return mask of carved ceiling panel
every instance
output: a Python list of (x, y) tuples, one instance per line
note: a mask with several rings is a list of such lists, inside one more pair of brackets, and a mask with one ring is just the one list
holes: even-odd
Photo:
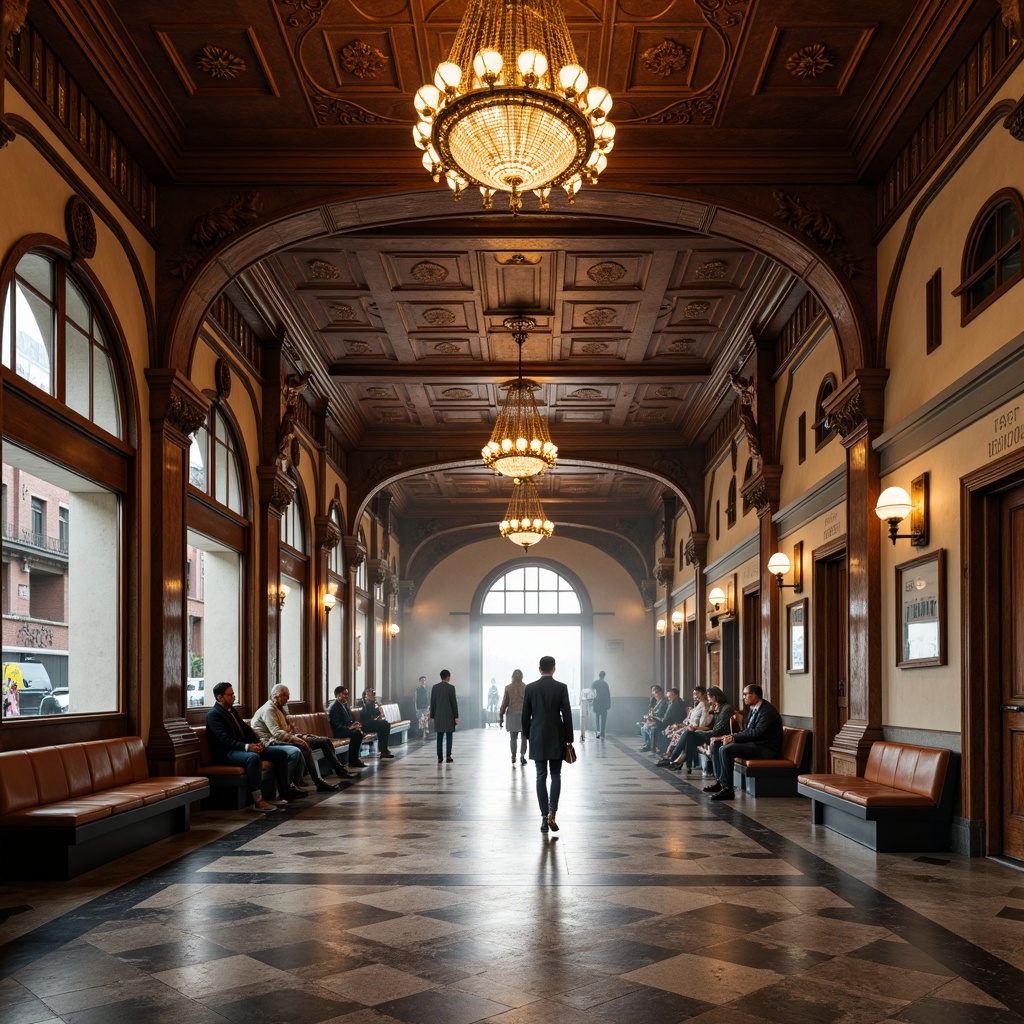
[(397, 292), (409, 292), (418, 291), (441, 292), (452, 290), (473, 290), (472, 264), (470, 254), (465, 252), (382, 252), (380, 259), (390, 288)]
[(212, 25), (203, 21), (153, 24), (153, 31), (186, 94), (197, 97), (279, 95), (273, 72), (264, 57), (262, 45), (254, 28), (246, 23)]
[(614, 252), (604, 253), (570, 252), (566, 254), (563, 290), (568, 291), (637, 291), (643, 289), (650, 273), (653, 256), (651, 252)]
[(879, 25), (870, 21), (851, 23), (836, 21), (814, 23), (813, 18), (793, 23), (775, 25), (769, 38), (755, 86), (755, 93), (800, 95), (841, 96), (850, 84)]

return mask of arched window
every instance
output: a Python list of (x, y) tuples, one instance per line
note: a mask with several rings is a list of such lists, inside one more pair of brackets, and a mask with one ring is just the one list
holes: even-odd
[(1022, 278), (1021, 248), (1022, 221), (1024, 217), (1020, 195), (1013, 189), (1003, 189), (991, 198), (976, 219), (969, 234), (962, 262), (961, 283), (954, 293), (961, 296), (962, 323), (966, 323)]
[[(189, 457), (189, 492), (187, 542), (187, 707), (201, 708), (213, 705), (212, 684), (221, 680), (232, 681), (240, 694), (245, 694), (241, 684), (246, 677), (243, 597), (245, 574), (244, 554), (248, 547), (248, 491), (243, 473), (238, 436), (227, 409), (213, 402), (204, 425), (194, 434)], [(205, 678), (211, 679), (211, 687), (205, 687)]]
[(512, 569), (493, 583), (483, 600), (482, 613), (486, 615), (497, 614), (557, 615), (570, 614), (577, 615), (581, 613), (580, 601), (575, 589), (567, 579), (551, 569), (537, 565), (527, 565)]
[(836, 390), (837, 386), (836, 379), (832, 374), (828, 374), (823, 380), (819, 388), (815, 408), (815, 420), (814, 425), (816, 450), (832, 438), (834, 432), (831, 427), (827, 425), (824, 406), (826, 401)]
[[(345, 605), (347, 598), (347, 582), (345, 578), (344, 543), (340, 541), (329, 550), (327, 558), (327, 574), (326, 591), (336, 599), (326, 616), (325, 637), (326, 649), (324, 707), (333, 699), (335, 688), (343, 682), (343, 653), (342, 642), (345, 618)], [(335, 524), (339, 537), (344, 535), (338, 503), (332, 503), (328, 513), (330, 520)]]
[(308, 622), (306, 607), (310, 584), (310, 566), (306, 506), (300, 484), (282, 517), (280, 540), (280, 585), (288, 589), (279, 613), (279, 661), (280, 681), (289, 687), (292, 701), (299, 701), (306, 697), (304, 685), (305, 650), (305, 632)]
[[(131, 618), (126, 583), (137, 570), (129, 540), (135, 529), (126, 503), (134, 477), (128, 395), (120, 355), (120, 332), (88, 273), (54, 252), (33, 249), (3, 269), (2, 375), (3, 479), (3, 657), (7, 687), (12, 679), (19, 692), (16, 715), (28, 726), (41, 715), (84, 715), (124, 711), (123, 688), (128, 657), (136, 624)], [(39, 390), (51, 397), (48, 405), (38, 402)], [(64, 408), (59, 416), (51, 412), (54, 401)]]

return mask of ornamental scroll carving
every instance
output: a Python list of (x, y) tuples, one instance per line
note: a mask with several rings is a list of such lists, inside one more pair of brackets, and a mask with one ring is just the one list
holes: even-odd
[(747, 436), (748, 448), (756, 470), (761, 465), (762, 461), (760, 442), (760, 431), (754, 413), (753, 406), (755, 391), (753, 378), (744, 378), (735, 373), (729, 373), (729, 379), (730, 385), (739, 398), (739, 419)]
[(847, 247), (841, 231), (834, 218), (797, 197), (775, 190), (773, 196), (775, 203), (775, 216), (811, 241), (832, 258), (847, 277), (852, 279), (860, 270), (861, 259), (853, 254)]
[(258, 190), (244, 195), (237, 195), (203, 214), (195, 220), (189, 242), (185, 249), (171, 260), (173, 276), (186, 280), (197, 264), (203, 259), (222, 241), (239, 230), (247, 223), (258, 216), (261, 203)]
[(732, 27), (739, 25), (745, 16), (748, 0), (696, 0), (696, 4), (706, 20), (712, 23), (720, 23), (725, 26)]
[(207, 414), (207, 408), (192, 400), (190, 396), (179, 390), (175, 389), (170, 394), (164, 416), (164, 423), (189, 438), (206, 423)]
[(694, 537), (691, 535), (684, 547), (684, 563), (688, 566), (694, 566), (700, 569), (701, 565), (697, 551)]
[(656, 582), (663, 587), (670, 587), (674, 579), (674, 559), (670, 558), (660, 558), (659, 563), (654, 573)]
[(316, 533), (316, 544), (322, 549), (329, 552), (336, 548), (342, 537), (341, 527), (335, 519), (329, 516), (318, 516), (315, 521)]
[(866, 414), (861, 394), (856, 393), (843, 406), (826, 414), (825, 420), (826, 426), (836, 431), (845, 438), (866, 418)]
[(345, 536), (343, 539), (344, 560), (346, 565), (352, 568), (357, 568), (362, 565), (366, 558), (366, 549), (360, 545), (357, 537), (353, 536)]
[(699, 124), (711, 124), (715, 118), (720, 97), (716, 92), (710, 94), (682, 101), (652, 115), (645, 119), (646, 124), (667, 124), (676, 125)]
[(283, 516), (293, 499), (297, 485), (295, 480), (287, 475), (277, 466), (258, 466), (257, 471), (257, 476), (259, 483), (259, 498), (261, 505), (266, 505), (271, 513), (279, 517)]
[(1022, 99), (1004, 120), (1003, 125), (1015, 140), (1019, 141), (1024, 141), (1024, 99)]
[(771, 510), (771, 501), (767, 485), (763, 478), (755, 478), (751, 485), (744, 488), (743, 494), (757, 513), (759, 518)]

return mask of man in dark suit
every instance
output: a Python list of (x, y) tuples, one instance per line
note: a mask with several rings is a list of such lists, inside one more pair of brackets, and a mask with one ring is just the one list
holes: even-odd
[(335, 699), (328, 708), (328, 718), (335, 738), (349, 738), (348, 757), (348, 769), (358, 769), (368, 767), (359, 759), (360, 749), (363, 739), (363, 733), (359, 723), (355, 719), (348, 705), (349, 691), (347, 687), (339, 684), (334, 691)]
[(366, 688), (363, 694), (363, 702), (360, 709), (360, 723), (364, 732), (376, 733), (378, 740), (379, 758), (382, 760), (395, 758), (389, 748), (391, 725), (384, 716), (382, 709), (375, 699), (375, 691), (371, 688)]
[(232, 686), (226, 682), (220, 682), (212, 689), (216, 702), (206, 715), (207, 740), (215, 763), (240, 766), (245, 769), (248, 788), (252, 795), (254, 810), (265, 812), (276, 811), (276, 805), (264, 800), (261, 790), (261, 763), (263, 759), (271, 762), (276, 773), (279, 795), (289, 802), (307, 795), (293, 786), (292, 779), (302, 773), (302, 758), (300, 749), (289, 745), (263, 745), (256, 733), (245, 722), (234, 708), (235, 696)]
[[(553, 678), (556, 664), (554, 657), (544, 656), (539, 661), (540, 678), (526, 686), (522, 714), (522, 731), (529, 737), (530, 755), (536, 766), (536, 790), (542, 816), (541, 833), (559, 830), (555, 820), (559, 799), (561, 783), (560, 774), (567, 743), (573, 742), (573, 726), (570, 700), (567, 686)], [(550, 795), (548, 789), (547, 778), (549, 771), (551, 776)]]
[(744, 703), (749, 710), (745, 728), (734, 734), (715, 737), (710, 740), (713, 765), (717, 782), (704, 790), (712, 793), (712, 800), (734, 800), (733, 777), (734, 762), (737, 758), (752, 759), (774, 759), (780, 756), (784, 738), (782, 721), (778, 711), (771, 704), (764, 700), (761, 685), (749, 684), (743, 691)]

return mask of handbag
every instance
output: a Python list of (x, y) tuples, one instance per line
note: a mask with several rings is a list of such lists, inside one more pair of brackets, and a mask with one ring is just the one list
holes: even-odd
[(572, 742), (566, 742), (563, 760), (567, 763), (572, 764), (576, 762), (577, 756)]

